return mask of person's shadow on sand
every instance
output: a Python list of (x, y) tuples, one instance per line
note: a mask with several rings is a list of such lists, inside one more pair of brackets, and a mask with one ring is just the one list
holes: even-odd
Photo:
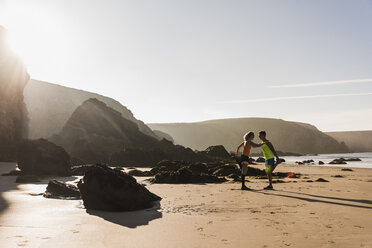
[(88, 214), (97, 216), (102, 218), (107, 221), (123, 226), (130, 228), (135, 228), (138, 226), (148, 225), (150, 221), (157, 219), (162, 217), (162, 213), (158, 211), (160, 208), (160, 201), (155, 203), (154, 207), (147, 209), (135, 211), (121, 212), (112, 212), (93, 210), (88, 210), (86, 211)]

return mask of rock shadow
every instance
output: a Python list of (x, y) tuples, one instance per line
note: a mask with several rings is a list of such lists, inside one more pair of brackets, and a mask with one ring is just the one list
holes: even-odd
[(141, 226), (148, 225), (150, 221), (157, 219), (162, 217), (162, 213), (158, 211), (160, 208), (160, 201), (156, 201), (154, 207), (147, 209), (135, 211), (119, 212), (113, 212), (93, 210), (86, 210), (87, 214), (94, 215), (100, 217), (105, 220), (116, 224), (130, 228), (135, 228)]

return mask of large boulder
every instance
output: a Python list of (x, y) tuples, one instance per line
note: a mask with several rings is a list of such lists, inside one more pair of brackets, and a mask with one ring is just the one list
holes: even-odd
[(127, 211), (143, 209), (152, 207), (154, 202), (161, 199), (160, 197), (152, 193), (142, 185), (138, 184), (135, 178), (119, 170), (115, 170), (103, 165), (94, 165), (86, 172), (83, 178), (79, 181), (78, 186), (86, 209), (110, 211)]
[(56, 180), (50, 180), (43, 196), (47, 198), (68, 199), (80, 199), (80, 193), (78, 189), (75, 185), (67, 184), (63, 182)]
[(44, 139), (40, 139), (38, 140), (25, 140), (20, 144), (18, 152), (18, 158), (17, 160), (19, 169), (26, 174), (43, 175), (55, 175), (64, 176), (70, 174), (70, 158), (66, 151), (61, 147), (54, 144)]
[(20, 58), (9, 48), (7, 41), (7, 30), (0, 25), (0, 142), (0, 161), (16, 161), (17, 149), (19, 143), (22, 139), (27, 137), (28, 131), (28, 123), (27, 110), (24, 101), (23, 91), (29, 79), (29, 77), (24, 64)]

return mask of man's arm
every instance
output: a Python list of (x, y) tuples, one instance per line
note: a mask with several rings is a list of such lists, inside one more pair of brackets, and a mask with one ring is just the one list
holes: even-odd
[(244, 142), (240, 144), (237, 149), (236, 154), (237, 156), (239, 153), (240, 149), (244, 146)]
[(279, 158), (275, 149), (271, 142), (268, 142), (266, 143), (271, 150), (275, 156), (278, 161), (279, 159)]

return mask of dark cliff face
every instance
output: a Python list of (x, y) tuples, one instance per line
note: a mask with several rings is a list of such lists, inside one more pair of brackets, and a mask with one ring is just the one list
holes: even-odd
[(7, 30), (0, 26), (0, 141), (0, 161), (15, 161), (17, 146), (22, 139), (27, 137), (28, 131), (28, 123), (27, 110), (24, 101), (23, 90), (29, 80), (29, 76), (25, 66), (20, 58), (12, 52), (8, 46), (6, 39)]
[(158, 142), (156, 138), (143, 134), (135, 123), (122, 117), (121, 113), (109, 107), (104, 103), (96, 99), (89, 99), (77, 108), (66, 123), (61, 132), (57, 135), (52, 136), (50, 139), (54, 142), (64, 147), (69, 152), (72, 157), (81, 159), (86, 162), (107, 162), (110, 154), (125, 148), (149, 148), (154, 147)]
[(137, 124), (138, 127), (141, 132), (147, 135), (157, 138), (150, 128), (145, 125), (141, 120), (136, 119), (130, 110), (117, 101), (111, 98), (94, 93), (54, 84), (32, 79), (31, 78), (24, 91), (25, 101), (29, 114), (30, 121), (29, 126), (30, 128), (29, 137), (33, 139), (42, 138), (47, 138), (55, 134), (60, 133), (64, 126), (71, 116), (72, 114), (82, 103), (91, 98), (95, 98), (104, 103), (109, 107), (121, 113), (124, 118)]

